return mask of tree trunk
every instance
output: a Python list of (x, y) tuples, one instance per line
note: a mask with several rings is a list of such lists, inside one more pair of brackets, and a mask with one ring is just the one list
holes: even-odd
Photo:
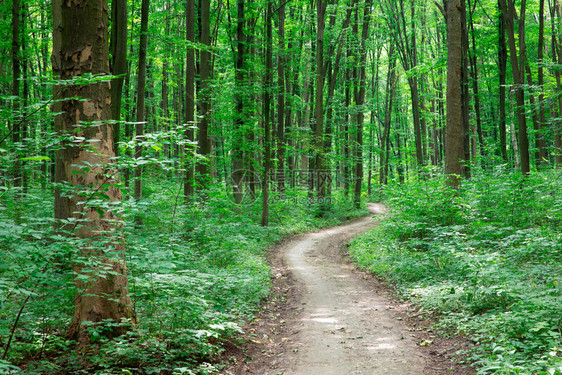
[(445, 146), (445, 174), (448, 175), (448, 183), (454, 187), (458, 187), (460, 182), (460, 178), (463, 174), (464, 144), (463, 135), (461, 71), (462, 69), (462, 48), (461, 44), (462, 36), (461, 9), (461, 0), (449, 0), (447, 7), (447, 48), (448, 52), (447, 65), (447, 119)]
[[(553, 62), (558, 65), (562, 65), (562, 36), (556, 26), (559, 25), (562, 18), (562, 6), (557, 0), (553, 0), (551, 11), (552, 33), (552, 38)], [(554, 108), (558, 107), (556, 113), (553, 114), (554, 119), (552, 124), (553, 128), (555, 163), (558, 168), (562, 168), (562, 119), (560, 118), (562, 115), (562, 96), (558, 96), (557, 104), (553, 105)], [(562, 93), (562, 72), (560, 69), (556, 69), (555, 74), (557, 85), (557, 91)]]
[(405, 180), (404, 172), (404, 168), (402, 162), (402, 148), (401, 133), (403, 129), (402, 122), (403, 121), (399, 121), (398, 124), (398, 131), (395, 132), (396, 138), (397, 161), (397, 167), (396, 167), (399, 179), (400, 184), (404, 184)]
[[(352, 2), (348, 8), (347, 13), (342, 25), (342, 33), (339, 38), (340, 39), (337, 48), (336, 57), (332, 67), (331, 73), (328, 80), (328, 91), (326, 103), (327, 103), (326, 120), (326, 135), (324, 145), (324, 151), (326, 154), (330, 152), (332, 145), (332, 131), (334, 119), (333, 118), (333, 98), (334, 98), (336, 82), (339, 76), (340, 64), (343, 53), (343, 47), (346, 41), (347, 29), (350, 22), (352, 11), (355, 8), (356, 0), (352, 0)], [(331, 171), (327, 171), (327, 180), (331, 180)], [(346, 174), (344, 177), (349, 178)]]
[[(20, 0), (13, 0), (12, 7), (12, 20), (11, 24), (12, 28), (11, 54), (12, 72), (12, 109), (12, 130), (12, 142), (17, 145), (21, 140), (21, 125), (20, 86), (20, 49), (20, 13), (21, 11)], [(19, 157), (17, 157), (14, 166), (14, 187), (23, 187), (22, 166)], [(16, 191), (16, 197), (20, 197), (21, 191)], [(19, 210), (19, 205), (16, 203), (16, 209)]]
[(538, 128), (535, 136), (536, 140), (536, 145), (538, 150), (535, 156), (537, 166), (544, 164), (547, 160), (546, 141), (542, 129), (544, 128), (546, 121), (546, 116), (545, 112), (546, 108), (544, 97), (544, 20), (544, 0), (539, 0), (539, 19), (538, 52), (537, 56), (538, 64), (538, 77), (537, 77), (539, 89), (538, 104)]
[[(75, 300), (75, 311), (68, 335), (77, 340), (82, 347), (91, 342), (85, 321), (100, 325), (109, 320), (120, 324), (124, 318), (135, 323), (135, 317), (128, 291), (128, 284), (121, 219), (105, 205), (92, 204), (90, 197), (103, 195), (107, 197), (107, 205), (121, 200), (117, 170), (112, 166), (113, 148), (113, 127), (106, 122), (111, 119), (111, 99), (110, 84), (104, 80), (85, 85), (63, 84), (55, 88), (55, 112), (60, 113), (55, 118), (56, 131), (61, 136), (74, 135), (78, 141), (65, 143), (56, 153), (56, 183), (69, 183), (72, 191), (62, 191), (60, 186), (55, 190), (55, 217), (59, 222), (60, 228), (73, 233), (80, 240), (78, 244), (83, 259), (76, 261), (73, 267), (77, 292)], [(66, 80), (89, 74), (110, 74), (108, 39), (102, 32), (108, 30), (108, 6), (106, 0), (93, 0), (86, 3), (71, 1), (53, 0), (53, 71), (57, 78)], [(113, 324), (102, 329), (106, 336), (118, 336), (126, 330), (126, 325)], [(70, 219), (77, 220), (75, 224), (63, 224)], [(81, 126), (83, 122), (92, 123), (87, 127)]]
[[(499, 119), (500, 149), (501, 158), (506, 162), (508, 161), (507, 149), (506, 114), (506, 86), (507, 52), (507, 47), (505, 37), (505, 25), (503, 16), (500, 13), (498, 22), (499, 26), (498, 34), (499, 34), (498, 52), (499, 72)], [(498, 1), (498, 6), (500, 6)]]
[(211, 151), (208, 129), (210, 118), (210, 103), (211, 99), (210, 92), (210, 53), (209, 49), (211, 45), (210, 40), (210, 0), (200, 0), (200, 12), (201, 18), (200, 41), (205, 47), (200, 53), (200, 80), (199, 91), (197, 96), (200, 100), (201, 120), (198, 127), (198, 154), (204, 159), (197, 163), (196, 167), (198, 186), (201, 189), (206, 189), (210, 179), (209, 158)]
[(315, 141), (316, 161), (315, 172), (317, 180), (316, 182), (317, 200), (323, 206), (325, 202), (327, 182), (325, 179), (326, 173), (326, 163), (325, 165), (326, 156), (324, 152), (324, 107), (323, 103), (324, 85), (324, 40), (325, 16), (327, 0), (316, 0), (317, 10), (316, 57), (316, 81), (315, 104), (315, 118), (316, 120), (314, 137)]
[[(404, 0), (394, 1), (396, 0), (387, 0), (390, 7), (389, 13), (391, 13), (393, 18), (390, 22), (389, 26), (392, 32), (396, 47), (399, 54), (402, 65), (405, 71), (409, 71), (417, 67), (417, 54), (415, 24), (415, 13), (416, 5), (414, 0), (410, 5), (410, 30), (407, 29), (406, 14), (406, 10), (404, 4)], [(423, 143), (421, 126), (420, 103), (418, 81), (418, 77), (414, 74), (408, 76), (408, 81), (412, 106), (413, 123), (415, 143), (416, 159), (418, 167), (424, 166)], [(398, 2), (399, 8), (395, 7)]]
[(285, 5), (281, 4), (278, 10), (279, 25), (278, 26), (278, 61), (277, 68), (278, 76), (277, 113), (277, 148), (277, 171), (276, 176), (278, 192), (284, 192), (285, 188), (284, 182), (285, 176), (284, 170), (285, 168), (285, 129), (284, 125), (285, 105), (285, 98), (287, 90), (285, 83)]
[[(22, 96), (21, 99), (22, 103), (21, 118), (26, 120), (27, 116), (27, 111), (29, 95), (28, 67), (29, 59), (28, 54), (24, 53), (22, 55), (21, 73), (23, 84)], [(22, 51), (27, 51), (27, 33), (25, 21), (28, 19), (29, 13), (29, 6), (27, 3), (23, 3), (21, 9), (21, 48)], [(25, 159), (21, 163), (21, 184), (23, 197), (25, 197), (28, 192), (28, 187), (29, 183), (28, 178), (28, 174)], [(20, 130), (21, 132), (21, 138), (25, 144), (28, 137), (28, 123), (23, 122)], [(29, 130), (33, 131), (35, 129), (31, 128)]]
[[(346, 197), (349, 195), (351, 178), (350, 173), (350, 122), (351, 118), (350, 114), (351, 106), (351, 92), (352, 68), (348, 66), (346, 67), (345, 92), (345, 102), (344, 106), (346, 110), (344, 117), (342, 127), (343, 145), (342, 165), (343, 163), (342, 171), (344, 182), (344, 194)], [(350, 59), (352, 55), (350, 46), (348, 46), (347, 52), (347, 58)]]
[[(188, 142), (194, 142), (195, 138), (195, 131), (194, 133), (195, 122), (195, 50), (192, 45), (195, 43), (195, 0), (187, 0), (186, 9), (186, 37), (187, 43), (186, 60), (186, 67), (185, 122), (187, 127), (185, 133)], [(186, 169), (184, 183), (184, 203), (187, 203), (193, 195), (195, 190), (194, 171), (194, 150), (192, 145), (188, 144), (183, 151), (185, 166)]]
[(469, 93), (468, 66), (469, 62), (468, 55), (469, 42), (468, 35), (465, 0), (461, 0), (460, 6), (461, 20), (461, 33), (462, 37), (461, 41), (462, 55), (461, 80), (461, 105), (463, 129), (464, 161), (463, 170), (463, 174), (466, 179), (471, 178), (471, 167), (470, 163), (471, 155), (471, 148), (470, 144), (471, 136), (469, 117), (469, 110), (470, 102)]
[(270, 113), (271, 93), (270, 95), (272, 80), (272, 27), (271, 23), (272, 11), (272, 3), (270, 0), (266, 7), (266, 15), (265, 20), (266, 34), (265, 79), (263, 94), (264, 137), (264, 165), (262, 195), (262, 211), (261, 226), (268, 226), (269, 214), (269, 185), (271, 165), (271, 134)]
[(394, 54), (394, 46), (392, 43), (388, 52), (389, 59), (388, 64), (387, 78), (386, 82), (384, 120), (380, 146), (379, 167), (379, 184), (387, 184), (388, 180), (388, 170), (390, 151), (390, 130), (393, 102), (396, 85), (396, 58)]
[(237, 49), (237, 54), (235, 60), (235, 103), (236, 103), (233, 132), (234, 141), (232, 150), (231, 173), (233, 188), (233, 196), (236, 203), (242, 203), (243, 195), (244, 172), (243, 153), (243, 142), (245, 141), (243, 135), (245, 132), (244, 126), (245, 122), (244, 105), (244, 93), (245, 87), (244, 76), (244, 47), (245, 43), (244, 28), (244, 0), (237, 0), (237, 39), (236, 43)]
[(355, 100), (358, 110), (356, 128), (356, 139), (355, 172), (354, 197), (354, 203), (356, 208), (360, 208), (363, 177), (363, 140), (364, 106), (366, 91), (366, 62), (367, 58), (366, 43), (368, 38), (370, 21), (370, 16), (372, 4), (372, 0), (366, 0), (364, 7), (362, 30), (360, 43), (359, 60), (360, 67), (359, 80), (359, 87)]
[[(161, 110), (160, 121), (156, 120), (157, 125), (159, 122), (162, 128), (155, 130), (169, 135), (170, 127), (169, 96), (169, 73), (168, 75), (169, 67), (169, 56), (171, 52), (171, 47), (169, 43), (163, 43), (162, 69), (161, 92)], [(165, 20), (165, 31), (166, 35), (170, 35), (170, 16), (169, 18), (170, 7), (168, 1), (164, 5), (164, 9), (166, 13)], [(169, 160), (171, 156), (168, 141), (163, 146), (163, 153), (165, 158)], [(181, 82), (182, 73), (178, 76), (178, 81)], [(170, 169), (169, 176), (172, 177)], [(182, 113), (181, 109), (177, 112)], [(180, 70), (183, 74), (183, 69)]]
[[(125, 128), (125, 139), (128, 141), (132, 140), (133, 136), (133, 131), (131, 122), (134, 117), (135, 107), (133, 98), (135, 97), (134, 90), (131, 86), (132, 60), (128, 60), (128, 64), (127, 71), (124, 82), (124, 88), (126, 101), (125, 104), (125, 113), (126, 117)], [(136, 14), (135, 3), (132, 3), (131, 10), (131, 29), (132, 31), (129, 35), (129, 41), (128, 45), (129, 51), (129, 56), (133, 56), (133, 35), (135, 32), (135, 28), (134, 15)], [(130, 194), (130, 186), (131, 168), (125, 166), (123, 176), (126, 194)], [(126, 153), (129, 158), (132, 158), (133, 154), (131, 149), (127, 147)]]
[(122, 90), (125, 77), (127, 73), (127, 0), (114, 0), (112, 4), (111, 11), (112, 24), (111, 29), (110, 48), (112, 59), (112, 74), (119, 77), (112, 80), (111, 94), (112, 98), (112, 119), (116, 121), (114, 125), (114, 140), (115, 154), (118, 155), (118, 143), (120, 140), (120, 125), (122, 94)]
[(515, 36), (514, 24), (515, 16), (515, 4), (510, 0), (509, 7), (505, 0), (499, 0), (508, 38), (508, 43), (510, 51), (510, 56), (516, 96), (516, 114), (518, 121), (519, 148), (520, 156), (521, 170), (523, 174), (528, 174), (530, 171), (529, 146), (525, 113), (524, 91), (523, 87), (524, 81), (525, 43), (525, 31), (524, 26), (525, 18), (526, 0), (522, 0), (521, 5), (521, 10), (519, 18), (519, 56), (518, 58)]
[(477, 55), (474, 25), (474, 13), (476, 6), (476, 0), (473, 5), (470, 0), (469, 0), (468, 5), (470, 12), (469, 23), (471, 34), (472, 50), (470, 54), (470, 62), (474, 102), (474, 106), (476, 117), (476, 127), (480, 152), (483, 159), (482, 162), (482, 167), (485, 167), (485, 160), (487, 156), (484, 140), (484, 137), (482, 128), (481, 111), (479, 89), (478, 76)]
[[(144, 127), (146, 119), (145, 112), (146, 71), (146, 56), (147, 52), (149, 4), (149, 0), (142, 0), (141, 9), (141, 17), (140, 34), (138, 67), (137, 86), (136, 118), (135, 131), (135, 138), (136, 142), (134, 158), (138, 161), (142, 156), (142, 144), (144, 137)], [(136, 165), (134, 175), (134, 198), (139, 201), (142, 197), (142, 166)]]

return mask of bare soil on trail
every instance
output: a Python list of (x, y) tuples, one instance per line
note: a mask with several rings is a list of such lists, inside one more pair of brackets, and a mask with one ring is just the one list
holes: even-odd
[(242, 344), (231, 344), (226, 354), (235, 363), (222, 374), (295, 375), (397, 375), (448, 374), (461, 375), (474, 374), (473, 370), (451, 362), (450, 355), (468, 346), (463, 339), (446, 339), (431, 332), (431, 322), (424, 313), (415, 312), (414, 307), (395, 298), (392, 289), (367, 272), (358, 270), (345, 254), (344, 245), (356, 235), (377, 225), (376, 216), (385, 212), (386, 208), (380, 204), (370, 204), (369, 208), (376, 217), (368, 216), (344, 225), (294, 237), (279, 245), (269, 256), (273, 271), (273, 293), (256, 320), (246, 326)]

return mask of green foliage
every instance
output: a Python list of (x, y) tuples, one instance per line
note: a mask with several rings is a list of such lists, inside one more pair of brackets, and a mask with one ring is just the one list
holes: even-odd
[(475, 345), (468, 355), (478, 368), (478, 374), (562, 374), (562, 289), (560, 284), (562, 277), (562, 176), (559, 171), (550, 170), (524, 177), (518, 174), (505, 171), (500, 168), (492, 173), (479, 173), (469, 181), (464, 181), (459, 193), (448, 190), (441, 179), (432, 179), (389, 189), (391, 211), (383, 221), (381, 226), (354, 241), (350, 252), (359, 263), (396, 285), (399, 291), (425, 309), (435, 310), (441, 314), (440, 327), (451, 334), (466, 334), (474, 340)]
[[(207, 191), (205, 201), (197, 199), (187, 205), (183, 205), (182, 184), (169, 177), (166, 168), (152, 167), (145, 178), (144, 199), (138, 202), (126, 199), (121, 208), (125, 221), (130, 290), (139, 323), (124, 336), (113, 338), (106, 337), (107, 330), (111, 325), (128, 323), (105, 322), (87, 327), (93, 345), (82, 352), (76, 352), (76, 343), (66, 338), (65, 334), (72, 316), (75, 292), (73, 266), (79, 265), (99, 270), (94, 274), (103, 277), (105, 271), (95, 260), (83, 257), (78, 253), (79, 241), (56, 233), (53, 229), (51, 192), (32, 185), (26, 194), (8, 184), (3, 186), (0, 211), (0, 347), (5, 348), (13, 327), (14, 333), (6, 360), (0, 363), (0, 373), (18, 372), (24, 374), (209, 374), (218, 372), (217, 355), (223, 351), (222, 344), (240, 332), (242, 323), (252, 318), (262, 300), (269, 294), (270, 271), (265, 260), (268, 247), (287, 235), (335, 224), (363, 214), (366, 210), (354, 210), (352, 203), (338, 196), (332, 209), (322, 218), (316, 217), (317, 207), (308, 203), (304, 191), (288, 189), (285, 198), (273, 197), (271, 204), (271, 226), (260, 227), (261, 204), (259, 200), (248, 206), (235, 205), (229, 193), (219, 186)], [(108, 208), (102, 196), (87, 204)], [(143, 226), (134, 225), (134, 216), (142, 217)], [(25, 201), (25, 210), (14, 208)]]

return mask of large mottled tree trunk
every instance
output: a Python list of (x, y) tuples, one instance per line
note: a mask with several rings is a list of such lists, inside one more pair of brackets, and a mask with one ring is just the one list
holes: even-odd
[(447, 43), (448, 55), (447, 64), (448, 68), (447, 75), (447, 120), (445, 146), (445, 174), (449, 176), (448, 183), (454, 187), (458, 187), (463, 171), (462, 161), (464, 156), (463, 127), (461, 93), (462, 46), (461, 0), (449, 0), (447, 7)]
[[(75, 142), (67, 142), (56, 153), (56, 181), (59, 185), (55, 192), (55, 217), (59, 222), (58, 227), (81, 240), (78, 244), (81, 255), (74, 263), (76, 293), (74, 315), (68, 334), (84, 346), (91, 342), (85, 321), (100, 324), (108, 319), (119, 324), (124, 318), (134, 323), (135, 317), (128, 291), (127, 271), (124, 255), (125, 248), (121, 229), (123, 221), (107, 206), (121, 200), (117, 170), (112, 166), (113, 148), (113, 127), (106, 122), (111, 119), (111, 96), (109, 81), (98, 81), (83, 85), (63, 83), (55, 88), (55, 112), (59, 113), (55, 118), (55, 128), (60, 136), (75, 136)], [(106, 0), (92, 0), (88, 2), (53, 0), (53, 70), (56, 77), (63, 80), (68, 80), (88, 74), (109, 74), (108, 23), (108, 6)], [(124, 333), (125, 325), (110, 325), (102, 331), (110, 337)], [(106, 196), (105, 204), (94, 204), (94, 195), (98, 201), (100, 196)], [(70, 191), (61, 191), (66, 183)]]

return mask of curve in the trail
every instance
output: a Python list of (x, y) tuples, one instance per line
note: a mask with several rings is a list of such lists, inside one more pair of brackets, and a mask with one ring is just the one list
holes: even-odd
[[(389, 309), (389, 301), (383, 296), (379, 296), (365, 280), (352, 270), (352, 265), (341, 256), (341, 246), (355, 235), (377, 225), (371, 216), (345, 225), (302, 236), (299, 240), (286, 245), (282, 250), (289, 269), (300, 282), (305, 292), (302, 302), (304, 310), (291, 322), (299, 332), (294, 339), (293, 351), (284, 360), (284, 370), (275, 374), (296, 375), (327, 375), (376, 374), (395, 375), (421, 374), (425, 372), (426, 361), (405, 324), (396, 318)], [(382, 213), (386, 210), (383, 205), (372, 204), (370, 208), (374, 215)]]

